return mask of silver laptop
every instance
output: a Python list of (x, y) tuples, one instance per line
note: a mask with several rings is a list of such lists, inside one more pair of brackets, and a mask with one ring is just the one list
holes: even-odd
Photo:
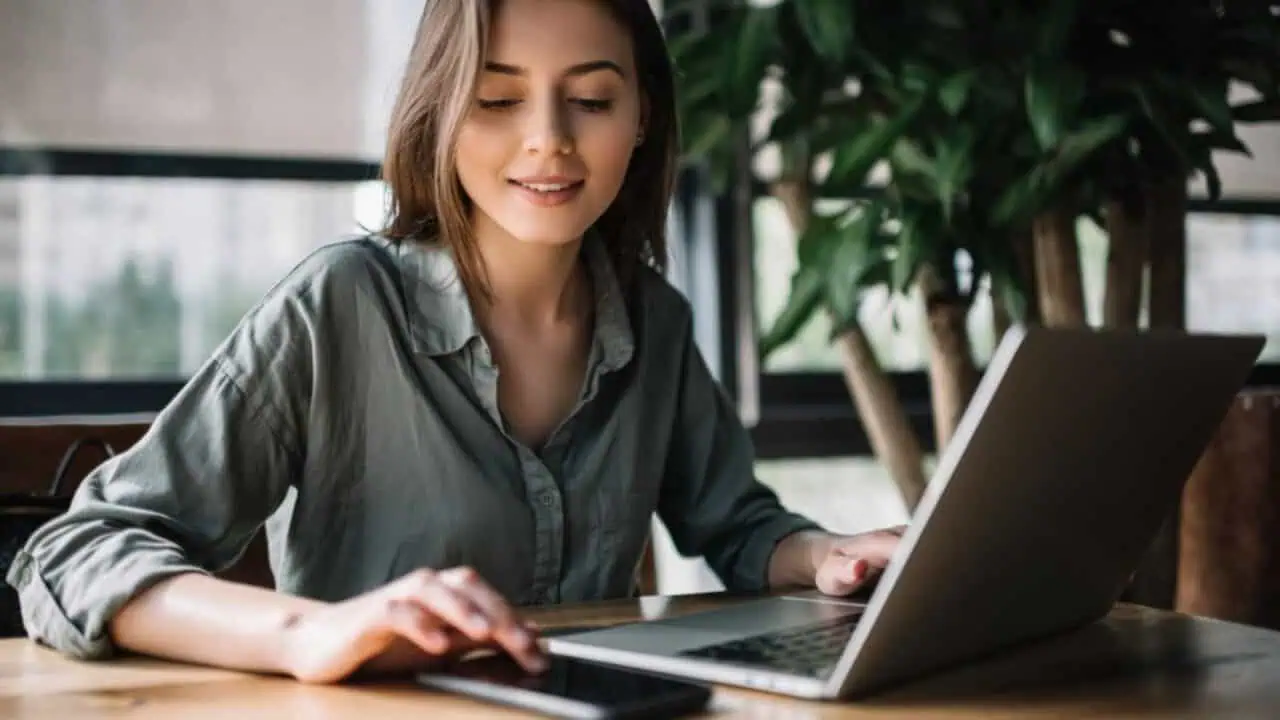
[(1103, 617), (1116, 602), (1263, 348), (1263, 337), (1153, 332), (1070, 330), (1016, 327), (1000, 343), (891, 561), (866, 602), (824, 597), (812, 591), (760, 599), (720, 610), (553, 637), (547, 643), (551, 653), (703, 681), (748, 687), (808, 698), (847, 698), (863, 695), (985, 655), (1077, 628)]

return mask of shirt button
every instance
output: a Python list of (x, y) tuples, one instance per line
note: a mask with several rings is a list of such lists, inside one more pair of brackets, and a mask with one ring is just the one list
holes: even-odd
[(540, 495), (539, 501), (543, 507), (550, 508), (556, 504), (555, 496), (549, 492), (545, 492)]

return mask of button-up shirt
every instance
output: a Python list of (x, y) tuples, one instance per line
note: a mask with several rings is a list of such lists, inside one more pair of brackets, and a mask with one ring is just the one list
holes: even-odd
[(314, 252), (269, 292), (161, 413), (138, 444), (94, 470), (78, 488), (70, 510), (35, 532), (9, 569), (8, 581), (19, 591), (24, 621), (31, 636), (76, 657), (109, 656), (108, 621), (136, 592), (178, 573), (213, 573), (231, 566), (264, 523), (278, 590), (325, 601), (341, 601), (421, 567), (471, 566), (510, 601), (521, 606), (630, 595), (653, 513), (657, 512), (683, 555), (704, 557), (729, 590), (764, 588), (770, 555), (781, 537), (816, 524), (781, 507), (775, 494), (755, 479), (749, 437), (694, 344), (690, 306), (657, 272), (643, 268), (635, 292), (624, 295), (600, 240), (591, 237), (583, 246), (595, 294), (594, 330), (583, 388), (575, 408), (541, 448), (527, 447), (508, 432), (498, 405), (499, 376), (449, 252), (438, 245), (370, 237), (336, 243)]

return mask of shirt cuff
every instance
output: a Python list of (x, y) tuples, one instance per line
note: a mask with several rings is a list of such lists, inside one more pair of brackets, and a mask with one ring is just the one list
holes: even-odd
[[(104, 626), (99, 633), (91, 635), (78, 626), (69, 616), (40, 573), (34, 558), (25, 551), (20, 551), (15, 557), (6, 576), (6, 582), (17, 590), (23, 623), (30, 637), (74, 658), (84, 660), (106, 659), (115, 654), (116, 648)], [(133, 578), (132, 582), (116, 584), (108, 594), (96, 600), (103, 603), (101, 610), (104, 617), (110, 617), (141, 591), (173, 575), (192, 572), (208, 574), (203, 568), (182, 564), (157, 564), (154, 568)]]
[(826, 531), (819, 524), (804, 516), (789, 512), (783, 512), (755, 530), (742, 551), (738, 564), (739, 587), (730, 589), (739, 589), (751, 592), (758, 592), (769, 589), (768, 577), (770, 561), (779, 542), (794, 533), (809, 530)]

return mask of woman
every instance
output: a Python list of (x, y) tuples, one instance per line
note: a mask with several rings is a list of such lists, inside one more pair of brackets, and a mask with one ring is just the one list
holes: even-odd
[[(32, 636), (77, 658), (103, 658), (118, 648), (196, 663), (332, 682), (358, 671), (404, 670), (470, 646), (502, 647), (532, 671), (543, 666), (535, 634), (512, 606), (624, 596), (631, 592), (651, 513), (658, 510), (683, 553), (704, 556), (731, 590), (807, 584), (834, 594), (849, 593), (886, 562), (898, 536), (892, 530), (840, 538), (785, 510), (753, 477), (748, 438), (693, 345), (689, 308), (658, 272), (677, 144), (671, 71), (658, 25), (645, 0), (428, 0), (392, 123), (384, 168), (394, 202), (389, 226), (379, 236), (331, 245), (310, 256), (266, 296), (165, 410), (138, 445), (86, 478), (70, 512), (36, 532), (9, 572)], [(233, 563), (265, 522), (279, 591), (232, 584), (210, 574)]]

